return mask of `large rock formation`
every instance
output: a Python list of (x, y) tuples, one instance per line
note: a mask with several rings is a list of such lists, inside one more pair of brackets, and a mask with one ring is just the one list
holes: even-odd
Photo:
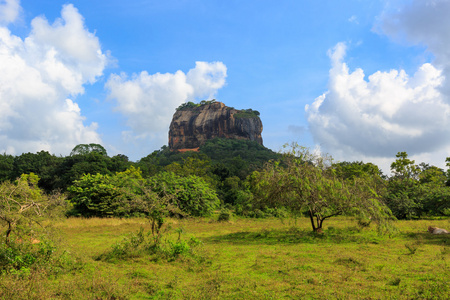
[(169, 136), (169, 149), (176, 150), (195, 149), (201, 146), (208, 140), (216, 137), (234, 139), (243, 139), (255, 141), (262, 145), (262, 139), (261, 135), (262, 129), (262, 123), (259, 117), (259, 113), (250, 109), (246, 110), (237, 110), (231, 107), (227, 107), (222, 102), (208, 101), (202, 101), (201, 104), (186, 103), (178, 108), (174, 115), (170, 125)]

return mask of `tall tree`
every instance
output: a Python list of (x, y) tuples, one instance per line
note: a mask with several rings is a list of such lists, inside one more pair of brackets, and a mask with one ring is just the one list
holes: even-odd
[(84, 155), (88, 154), (92, 152), (96, 152), (102, 155), (107, 156), (107, 152), (105, 148), (99, 144), (92, 143), (90, 144), (80, 144), (74, 147), (70, 154), (71, 156), (76, 155)]
[(311, 154), (308, 149), (293, 145), (291, 149), (284, 154), (281, 162), (270, 161), (261, 172), (254, 172), (251, 177), (251, 184), (256, 204), (274, 207), (285, 206), (294, 212), (307, 214), (310, 218), (313, 231), (318, 231), (322, 229), (324, 220), (339, 215), (357, 215), (369, 218), (380, 223), (391, 217), (389, 209), (379, 201), (379, 197), (369, 181), (358, 178), (346, 182), (342, 179), (336, 176), (336, 172), (331, 167), (331, 159), (325, 158)]
[(4, 182), (3, 181), (12, 179), (13, 175), (14, 163), (14, 156), (5, 153), (0, 155), (0, 182)]

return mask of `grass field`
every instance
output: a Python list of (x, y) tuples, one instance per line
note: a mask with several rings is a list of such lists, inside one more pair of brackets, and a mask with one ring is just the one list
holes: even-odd
[(104, 260), (98, 259), (102, 254), (107, 253), (127, 236), (143, 227), (145, 231), (150, 231), (150, 224), (144, 219), (80, 219), (74, 218), (59, 222), (55, 226), (59, 232), (58, 254), (68, 256), (67, 271), (59, 272), (35, 271), (27, 275), (1, 275), (0, 298), (5, 299), (450, 299), (450, 235), (435, 236), (427, 233), (428, 224), (450, 229), (450, 220), (435, 220), (401, 221), (395, 223), (398, 230), (387, 235), (378, 235), (375, 226), (360, 228), (355, 220), (348, 218), (335, 218), (325, 222), (325, 234), (312, 234), (308, 219), (289, 220), (267, 219), (234, 219), (230, 222), (218, 222), (208, 219), (168, 220), (170, 228), (163, 237), (163, 241), (177, 241), (179, 236), (186, 241), (194, 237), (202, 243), (189, 252), (169, 259), (152, 254), (132, 256), (126, 259)]

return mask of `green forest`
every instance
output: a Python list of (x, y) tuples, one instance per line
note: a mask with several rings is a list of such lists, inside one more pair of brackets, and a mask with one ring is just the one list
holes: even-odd
[[(272, 224), (270, 229), (253, 229), (249, 232), (238, 229), (232, 236), (224, 235), (226, 243), (238, 244), (240, 234), (245, 234), (249, 246), (262, 239), (269, 244), (300, 243), (319, 243), (325, 236), (329, 243), (371, 243), (395, 236), (400, 220), (446, 220), (450, 215), (450, 172), (424, 163), (417, 164), (404, 152), (398, 152), (391, 163), (391, 176), (384, 175), (375, 164), (360, 162), (335, 162), (331, 156), (318, 156), (308, 149), (295, 144), (286, 145), (283, 152), (276, 153), (252, 141), (226, 139), (214, 139), (201, 146), (198, 152), (176, 152), (164, 147), (135, 162), (130, 161), (126, 155), (109, 156), (103, 146), (96, 144), (78, 144), (67, 157), (56, 156), (44, 151), (13, 156), (6, 154), (0, 155), (0, 220), (2, 235), (0, 242), (0, 271), (3, 282), (0, 286), (1, 299), (23, 298), (27, 291), (18, 287), (13, 294), (8, 294), (9, 286), (18, 280), (28, 287), (37, 275), (42, 288), (47, 290), (50, 278), (73, 275), (98, 261), (107, 264), (150, 256), (165, 263), (188, 259), (188, 268), (204, 264), (210, 254), (199, 255), (196, 249), (214, 237), (200, 239), (195, 236), (185, 237), (186, 228), (203, 232), (198, 226), (202, 222), (227, 222), (232, 226), (238, 222), (267, 222), (254, 224)], [(85, 220), (104, 220), (85, 234), (109, 235), (107, 220), (130, 220), (128, 224), (135, 224), (136, 220), (145, 220), (145, 224), (124, 237), (114, 236), (116, 242), (112, 243), (97, 235), (96, 241), (105, 241), (96, 246), (97, 253), (88, 255), (92, 261), (88, 263), (69, 253), (63, 244), (74, 237), (61, 238), (61, 232), (70, 232), (72, 220), (78, 220), (75, 227), (83, 231)], [(166, 284), (153, 292), (145, 293), (156, 297), (143, 299), (165, 299), (178, 289), (168, 291)], [(278, 229), (272, 222), (277, 219), (292, 224), (298, 221), (309, 230), (303, 231), (292, 225), (287, 229)], [(116, 296), (108, 296), (103, 289), (97, 299), (121, 299), (119, 289), (114, 292)], [(340, 227), (347, 223), (352, 219), (358, 227), (350, 227), (350, 236)], [(420, 243), (405, 243), (410, 254), (416, 253)], [(92, 241), (81, 253), (96, 243)], [(78, 231), (74, 236), (82, 237)]]
[[(286, 145), (284, 153), (276, 153), (252, 141), (224, 139), (216, 139), (209, 141), (196, 152), (183, 152), (171, 151), (165, 146), (136, 162), (129, 161), (128, 157), (121, 154), (110, 157), (102, 145), (94, 144), (82, 144), (75, 147), (68, 157), (56, 156), (44, 151), (16, 156), (5, 154), (0, 155), (0, 181), (3, 185), (14, 184), (22, 175), (31, 174), (37, 178), (37, 186), (42, 194), (49, 195), (59, 193), (67, 199), (67, 215), (90, 217), (94, 216), (103, 217), (109, 216), (128, 217), (147, 214), (137, 206), (130, 205), (131, 200), (148, 192), (174, 197), (180, 216), (205, 216), (220, 208), (236, 215), (258, 218), (296, 213), (308, 215), (311, 207), (317, 207), (318, 212), (312, 212), (315, 218), (319, 214), (325, 217), (329, 214), (342, 215), (359, 213), (364, 216), (367, 212), (356, 212), (355, 208), (362, 207), (355, 199), (376, 199), (380, 204), (388, 207), (385, 211), (398, 219), (412, 219), (424, 217), (442, 217), (450, 215), (450, 172), (424, 163), (417, 164), (404, 152), (398, 152), (391, 165), (391, 176), (382, 173), (375, 164), (360, 162), (336, 162), (330, 157), (317, 157), (307, 149), (297, 145)], [(355, 207), (338, 207), (345, 203)], [(359, 195), (351, 199), (347, 195)], [(332, 204), (335, 195), (338, 201)]]

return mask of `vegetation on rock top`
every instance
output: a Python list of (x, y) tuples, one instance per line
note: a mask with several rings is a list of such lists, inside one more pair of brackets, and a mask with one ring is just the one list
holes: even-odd
[[(217, 100), (214, 99), (210, 100), (202, 100), (200, 103), (188, 102), (182, 104), (175, 110), (178, 111), (183, 111), (193, 109), (217, 102), (215, 101)], [(259, 111), (251, 109), (241, 109), (243, 110), (238, 110), (238, 112), (234, 114), (235, 119), (236, 118), (252, 118), (259, 117), (260, 115)], [(227, 107), (227, 109), (235, 109), (232, 107)]]

